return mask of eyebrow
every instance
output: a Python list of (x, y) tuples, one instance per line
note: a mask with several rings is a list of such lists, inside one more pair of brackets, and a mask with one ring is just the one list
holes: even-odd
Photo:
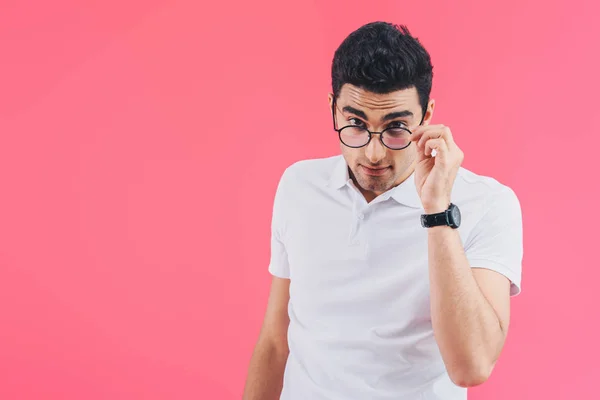
[[(409, 117), (413, 117), (415, 115), (411, 111), (407, 110), (402, 110), (404, 111), (400, 111), (389, 113), (382, 117), (382, 122), (388, 121), (397, 118)], [(369, 121), (364, 111), (355, 108), (351, 106), (344, 106), (342, 111), (351, 113), (356, 115), (362, 118), (367, 121)]]

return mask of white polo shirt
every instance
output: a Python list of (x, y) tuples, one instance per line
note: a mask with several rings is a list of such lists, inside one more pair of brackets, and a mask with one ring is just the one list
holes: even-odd
[[(350, 180), (345, 160), (340, 156), (300, 161), (286, 168), (278, 187), (273, 208), (270, 271), (275, 276), (290, 279), (289, 325), (288, 336), (290, 352), (286, 366), (281, 400), (367, 400), (438, 399), (451, 400), (466, 399), (466, 389), (456, 386), (449, 378), (434, 337), (430, 315), (427, 238), (427, 229), (421, 226), (420, 219), (423, 210), (414, 182), (414, 176), (368, 203)], [(511, 282), (511, 296), (520, 292), (522, 249), (522, 226), (520, 205), (514, 191), (491, 178), (479, 176), (461, 167), (452, 192), (452, 200), (462, 211), (462, 223), (459, 229), (465, 251), (471, 266), (490, 269), (505, 275)]]

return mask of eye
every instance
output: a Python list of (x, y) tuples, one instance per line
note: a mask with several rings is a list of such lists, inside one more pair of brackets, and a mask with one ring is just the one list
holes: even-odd
[(406, 128), (407, 126), (407, 124), (403, 121), (393, 121), (387, 126), (390, 128), (398, 128), (396, 127)]
[(364, 125), (363, 121), (357, 118), (352, 118), (348, 119), (348, 121), (351, 125), (362, 126)]

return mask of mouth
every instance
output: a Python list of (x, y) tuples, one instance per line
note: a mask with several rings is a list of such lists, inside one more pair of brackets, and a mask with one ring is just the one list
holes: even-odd
[(385, 174), (391, 167), (388, 166), (384, 167), (368, 167), (364, 165), (360, 165), (361, 169), (368, 175), (373, 176), (381, 176)]

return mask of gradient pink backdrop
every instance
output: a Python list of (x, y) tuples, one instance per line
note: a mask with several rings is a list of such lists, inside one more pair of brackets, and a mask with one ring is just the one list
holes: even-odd
[(466, 155), (464, 166), (481, 174), (491, 175), (514, 188), (522, 202), (525, 228), (525, 252), (522, 295), (514, 299), (511, 328), (504, 353), (489, 383), (471, 390), (471, 399), (588, 399), (597, 397), (600, 353), (598, 231), (600, 208), (598, 201), (598, 70), (599, 8), (594, 1), (406, 1), (201, 2), (193, 1), (78, 1), (31, 2), (3, 0), (0, 4), (0, 394), (2, 400), (57, 399), (240, 399), (249, 360), (267, 300), (270, 214), (275, 187), (284, 167), (299, 159), (333, 155), (339, 152), (327, 105), (332, 53), (347, 34), (365, 22), (382, 19), (407, 24), (432, 54), (435, 71), (433, 96), (438, 100), (435, 122), (449, 125)]

